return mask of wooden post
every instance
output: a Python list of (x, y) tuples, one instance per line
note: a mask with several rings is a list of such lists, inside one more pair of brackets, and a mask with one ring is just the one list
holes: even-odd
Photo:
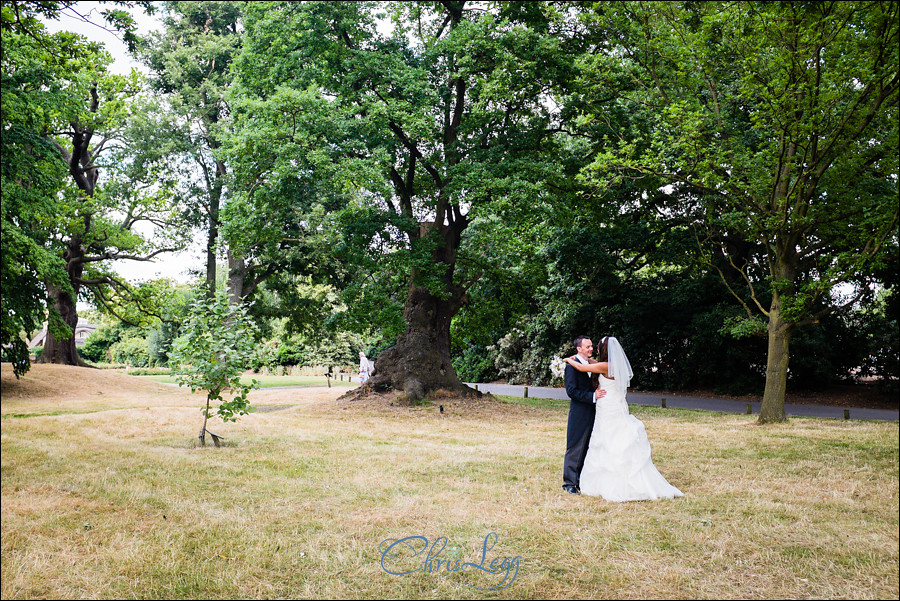
[(221, 439), (224, 439), (224, 437), (220, 435), (216, 434), (211, 431), (207, 430), (205, 430), (206, 433), (210, 435), (213, 439), (213, 440), (215, 447), (220, 447), (221, 445)]
[(210, 405), (210, 399), (208, 393), (206, 405), (206, 409), (203, 413), (204, 417), (203, 424), (199, 436), (201, 446), (205, 446), (205, 435), (207, 431), (206, 428), (208, 417)]
[(528, 398), (528, 387), (526, 386), (525, 385), (524, 390), (523, 398)]
[(746, 413), (747, 415), (751, 415), (752, 413), (752, 407), (751, 403), (747, 403)]
[(844, 418), (845, 420), (849, 420), (850, 418), (850, 410), (848, 409), (844, 409)]
[(667, 408), (667, 401), (665, 397), (661, 398), (661, 408)]
[(479, 390), (478, 385), (479, 384), (476, 384), (475, 383), (474, 388), (477, 392)]

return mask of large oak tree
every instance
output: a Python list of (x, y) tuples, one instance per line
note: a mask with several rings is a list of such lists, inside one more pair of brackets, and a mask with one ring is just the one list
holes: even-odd
[[(405, 327), (393, 346), (379, 355), (372, 387), (404, 389), (415, 394), (439, 388), (464, 391), (450, 360), (450, 324), (464, 301), (472, 279), (462, 276), (457, 263), (465, 248), (466, 230), (473, 221), (522, 207), (537, 207), (548, 198), (543, 182), (554, 173), (554, 163), (547, 160), (548, 134), (558, 113), (548, 95), (552, 81), (569, 73), (555, 37), (541, 15), (507, 3), (445, 2), (406, 3), (322, 2), (254, 4), (247, 8), (244, 53), (238, 60), (238, 90), (255, 112), (266, 111), (274, 145), (293, 141), (306, 159), (294, 161), (300, 178), (308, 168), (319, 168), (349, 200), (348, 210), (382, 225), (379, 231), (368, 230), (351, 220), (347, 234), (366, 238), (360, 248), (382, 248), (386, 240), (395, 246), (383, 262), (396, 266), (395, 255), (406, 256)], [(248, 109), (243, 128), (254, 129), (257, 125)], [(272, 194), (274, 190), (261, 185), (256, 194)]]
[[(123, 299), (140, 304), (147, 297), (113, 272), (109, 263), (118, 260), (147, 260), (180, 244), (148, 241), (137, 231), (139, 223), (167, 229), (172, 222), (167, 188), (158, 186), (152, 170), (143, 169), (132, 153), (135, 140), (131, 126), (140, 119), (141, 104), (134, 101), (141, 87), (139, 76), (121, 77), (108, 73), (111, 57), (97, 44), (69, 32), (49, 34), (36, 16), (54, 17), (71, 6), (72, 2), (3, 2), (3, 46), (4, 124), (17, 130), (8, 155), (4, 146), (4, 193), (25, 201), (12, 214), (4, 202), (4, 220), (16, 236), (4, 237), (4, 255), (10, 243), (25, 261), (22, 271), (28, 281), (34, 276), (43, 278), (51, 325), (40, 361), (82, 365), (71, 334), (78, 322), (76, 303), (81, 296), (115, 312)], [(125, 31), (125, 41), (134, 46), (133, 20), (121, 10), (105, 11), (104, 19)], [(4, 300), (18, 297), (14, 288), (4, 287)], [(45, 256), (51, 256), (56, 269), (49, 269)], [(50, 181), (50, 173), (61, 180)], [(100, 178), (105, 170), (106, 184)]]

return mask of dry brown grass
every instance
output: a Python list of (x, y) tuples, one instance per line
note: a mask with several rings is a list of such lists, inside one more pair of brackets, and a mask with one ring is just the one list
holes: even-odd
[[(2, 402), (2, 597), (272, 597), (757, 598), (896, 598), (898, 594), (898, 429), (896, 424), (796, 419), (785, 425), (758, 427), (752, 417), (686, 411), (634, 408), (647, 427), (658, 468), (688, 496), (667, 502), (618, 504), (563, 494), (560, 485), (567, 412), (491, 401), (440, 399), (421, 407), (390, 406), (390, 400), (337, 401), (344, 389), (263, 390), (250, 393), (255, 405), (285, 407), (212, 428), (227, 437), (224, 449), (194, 447), (201, 397), (118, 374), (102, 383), (73, 368), (52, 368), (56, 387), (38, 389), (45, 366), (35, 366), (36, 387), (8, 396), (7, 364), (3, 366)], [(380, 542), (408, 536), (447, 537), (450, 546), (442, 556), (477, 562), (487, 533), (499, 536), (489, 557), (519, 556), (519, 572), (512, 585), (494, 594), (478, 591), (501, 578), (440, 572), (392, 576), (380, 568)], [(102, 398), (78, 391), (91, 382)]]
[(73, 413), (96, 411), (111, 408), (162, 406), (185, 404), (185, 392), (174, 386), (166, 385), (108, 370), (53, 365), (33, 364), (31, 370), (19, 379), (15, 378), (11, 364), (3, 362), (0, 368), (0, 383), (2, 394), (2, 414), (35, 415), (64, 412)]

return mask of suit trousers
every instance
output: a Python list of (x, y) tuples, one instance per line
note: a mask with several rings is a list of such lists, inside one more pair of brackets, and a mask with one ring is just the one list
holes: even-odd
[(564, 462), (563, 487), (580, 486), (580, 476), (588, 449), (596, 411), (596, 406), (570, 400), (570, 409), (568, 418), (567, 439), (567, 444)]

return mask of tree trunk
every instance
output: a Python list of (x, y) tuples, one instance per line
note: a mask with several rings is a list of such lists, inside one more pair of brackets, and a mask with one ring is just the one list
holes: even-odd
[(62, 319), (72, 330), (72, 335), (67, 339), (58, 339), (48, 327), (45, 343), (40, 357), (37, 363), (70, 365), (83, 367), (87, 366), (77, 353), (74, 334), (78, 321), (76, 302), (70, 294), (48, 283), (49, 296), (54, 300), (54, 308), (61, 315)]
[(785, 407), (786, 385), (789, 359), (789, 345), (794, 325), (783, 320), (780, 314), (779, 301), (776, 294), (769, 313), (768, 336), (768, 352), (765, 390), (758, 423), (786, 422)]
[[(461, 307), (466, 291), (452, 282), (456, 249), (459, 243), (459, 233), (451, 226), (428, 226), (438, 228), (436, 232), (442, 242), (432, 251), (435, 264), (446, 268), (442, 278), (447, 298), (442, 298), (416, 283), (419, 275), (414, 269), (405, 306), (404, 318), (407, 324), (406, 330), (397, 340), (396, 344), (383, 352), (376, 359), (374, 375), (367, 384), (376, 391), (392, 389), (405, 392), (409, 400), (419, 400), (430, 392), (442, 389), (465, 395), (482, 395), (478, 392), (468, 387), (459, 380), (451, 361), (451, 321)], [(428, 235), (428, 230), (425, 226), (423, 234)]]
[(210, 398), (209, 393), (207, 397), (206, 408), (204, 412), (203, 424), (199, 436), (201, 446), (205, 446), (206, 426), (208, 420), (208, 416), (210, 405)]
[[(92, 232), (93, 214), (90, 210), (83, 207), (77, 212), (83, 228), (80, 234), (72, 236), (67, 242), (63, 255), (72, 293), (66, 292), (50, 282), (47, 283), (48, 293), (62, 319), (72, 330), (72, 334), (68, 340), (57, 340), (50, 330), (49, 325), (45, 345), (39, 362), (88, 367), (78, 355), (75, 343), (75, 331), (78, 321), (76, 302), (84, 269), (85, 249), (81, 243)], [(98, 167), (94, 164), (90, 147), (94, 132), (92, 128), (73, 123), (73, 131), (71, 135), (72, 148), (71, 152), (57, 142), (48, 137), (60, 152), (61, 157), (66, 163), (75, 184), (87, 199), (91, 199), (94, 195), (99, 175)], [(99, 106), (99, 98), (96, 81), (90, 89), (91, 96), (90, 113), (96, 113)]]
[(405, 333), (398, 337), (396, 344), (380, 354), (376, 361), (375, 374), (368, 384), (375, 390), (402, 390), (413, 400), (419, 400), (430, 391), (444, 389), (459, 392), (471, 391), (458, 378), (452, 364), (450, 354), (450, 322), (455, 313), (450, 302), (437, 297), (424, 288), (411, 285), (406, 303), (405, 314), (407, 325)]
[(207, 297), (211, 298), (215, 296), (216, 286), (216, 252), (215, 252), (218, 235), (218, 223), (211, 215), (206, 247), (206, 289)]
[[(216, 160), (216, 174), (209, 196), (209, 225), (206, 249), (207, 264), (206, 269), (206, 285), (208, 298), (214, 298), (216, 290), (217, 280), (216, 247), (218, 240), (221, 198), (224, 178), (226, 174), (225, 164), (220, 160)], [(214, 151), (218, 148), (219, 144), (212, 144), (211, 147)]]
[(71, 328), (72, 334), (68, 339), (58, 339), (52, 332), (48, 325), (48, 329), (44, 347), (38, 362), (46, 364), (57, 364), (87, 367), (86, 363), (78, 355), (75, 342), (75, 332), (78, 321), (76, 300), (79, 288), (78, 282), (83, 272), (83, 264), (81, 260), (84, 255), (80, 238), (76, 237), (67, 243), (67, 248), (63, 255), (66, 262), (66, 268), (74, 295), (58, 287), (51, 282), (47, 281), (48, 296), (53, 299), (55, 309), (59, 314), (64, 322)]
[(246, 292), (245, 286), (248, 275), (248, 267), (244, 258), (236, 255), (230, 249), (227, 251), (228, 269), (228, 289), (232, 304), (238, 304), (242, 302)]

